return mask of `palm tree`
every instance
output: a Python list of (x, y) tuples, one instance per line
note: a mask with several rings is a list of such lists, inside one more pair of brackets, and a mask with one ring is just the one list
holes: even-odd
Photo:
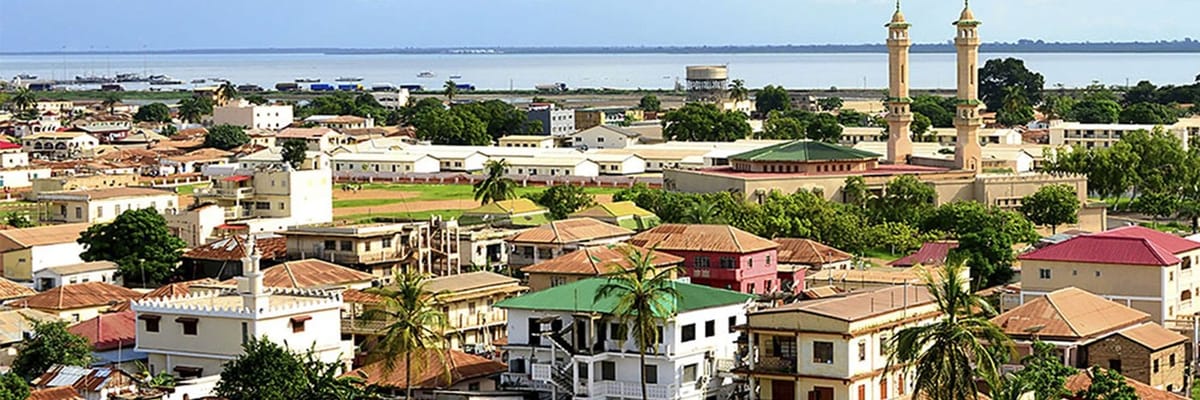
[(221, 105), (225, 105), (238, 96), (237, 87), (228, 81), (226, 81), (218, 87), (216, 91), (217, 103)]
[(458, 92), (458, 87), (455, 81), (451, 80), (447, 80), (444, 84), (444, 93), (446, 97), (448, 102), (452, 103), (454, 98)]
[(101, 103), (102, 107), (107, 108), (110, 115), (115, 114), (115, 105), (120, 104), (121, 100), (120, 95), (115, 92), (108, 92), (103, 95), (103, 98)]
[(614, 272), (598, 290), (594, 298), (594, 302), (615, 298), (616, 304), (611, 313), (626, 330), (638, 349), (641, 368), (640, 379), (643, 400), (648, 398), (645, 371), (647, 352), (656, 353), (655, 345), (661, 342), (660, 325), (664, 325), (676, 314), (676, 304), (680, 297), (672, 279), (675, 269), (659, 269), (654, 266), (654, 250), (648, 250), (644, 252), (634, 247), (627, 247), (623, 251), (630, 268), (626, 269), (616, 264), (609, 266)]
[(437, 357), (446, 365), (443, 334), (448, 327), (447, 316), (439, 309), (441, 293), (430, 293), (425, 288), (425, 275), (411, 271), (397, 275), (397, 281), (393, 286), (368, 289), (368, 293), (383, 297), (382, 308), (367, 310), (362, 317), (366, 319), (381, 319), (388, 322), (383, 334), (369, 353), (370, 362), (382, 362), (384, 371), (394, 371), (396, 358), (403, 358), (405, 369), (405, 379), (406, 399), (412, 399), (411, 378), (414, 372), (414, 360), (419, 368), (424, 368), (429, 356)]
[(486, 178), (483, 180), (474, 184), (474, 199), (480, 201), (481, 205), (485, 205), (493, 202), (516, 198), (515, 189), (517, 183), (505, 176), (505, 171), (510, 165), (504, 158), (498, 161), (492, 160), (485, 163)]
[(211, 104), (206, 100), (202, 98), (193, 97), (189, 97), (179, 101), (179, 116), (182, 120), (193, 123), (197, 123), (200, 122), (203, 116), (211, 112)]
[(732, 100), (737, 101), (741, 101), (749, 99), (749, 90), (745, 86), (743, 80), (739, 79), (735, 79), (730, 86), (729, 91), (729, 95)]
[(949, 400), (978, 399), (975, 377), (981, 378), (993, 388), (1000, 388), (1000, 364), (1013, 354), (1012, 341), (988, 318), (996, 313), (991, 305), (984, 299), (971, 291), (969, 279), (965, 278), (966, 266), (960, 263), (946, 265), (939, 275), (929, 270), (922, 272), (924, 281), (942, 316), (936, 323), (902, 329), (889, 343), (890, 353), (888, 369), (895, 365), (901, 365), (903, 369), (914, 369), (915, 375), (913, 399), (919, 397)]
[(15, 109), (19, 113), (36, 107), (37, 102), (36, 95), (27, 87), (23, 87), (18, 89), (9, 100), (9, 102)]

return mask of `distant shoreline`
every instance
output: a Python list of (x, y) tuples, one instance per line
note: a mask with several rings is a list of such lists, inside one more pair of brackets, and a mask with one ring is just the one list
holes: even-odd
[[(488, 55), (511, 54), (547, 55), (564, 54), (831, 54), (886, 53), (886, 45), (881, 44), (837, 45), (777, 45), (755, 46), (636, 46), (554, 47), (467, 47), (445, 48), (267, 48), (211, 49), (129, 50), (90, 51), (38, 51), (16, 52), (0, 51), (0, 55), (15, 56), (107, 55), (224, 55), (247, 54), (313, 54), (336, 55), (381, 55), (385, 54), (416, 55), (448, 54), (453, 55)], [(1022, 41), (1015, 43), (984, 43), (981, 48), (982, 53), (1200, 53), (1200, 41), (1190, 40), (1179, 41), (1090, 43), (1059, 43), (1035, 41)], [(913, 44), (911, 53), (954, 53), (954, 46), (948, 43), (932, 44)]]

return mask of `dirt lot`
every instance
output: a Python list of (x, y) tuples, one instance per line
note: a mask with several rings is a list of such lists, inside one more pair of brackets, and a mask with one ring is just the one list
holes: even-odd
[[(480, 203), (470, 198), (448, 200), (425, 200), (405, 201), (397, 203), (363, 206), (334, 208), (333, 213), (335, 217), (375, 213), (379, 214), (428, 211), (439, 210), (464, 210), (478, 207)], [(349, 191), (334, 190), (333, 201), (346, 200), (399, 199), (407, 199), (420, 197), (420, 193), (376, 189), (372, 190), (361, 190), (357, 192)], [(596, 202), (607, 203), (612, 202), (612, 196), (607, 194), (595, 195)]]

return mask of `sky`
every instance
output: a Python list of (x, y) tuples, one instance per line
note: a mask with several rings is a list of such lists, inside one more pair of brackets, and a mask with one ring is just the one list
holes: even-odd
[[(0, 52), (168, 49), (337, 47), (350, 48), (590, 46), (842, 44), (881, 43), (886, 35), (882, 24), (889, 20), (895, 3), (890, 0), (193, 0), (0, 0)], [(984, 40), (1009, 42), (1024, 39), (1055, 41), (1140, 41), (1177, 40), (1200, 34), (1192, 18), (1200, 13), (1200, 0), (973, 0), (971, 6), (977, 18), (984, 22), (980, 32)], [(911, 24), (913, 40), (922, 43), (945, 42), (954, 36), (951, 24), (963, 6), (958, 0), (905, 0), (902, 8)]]

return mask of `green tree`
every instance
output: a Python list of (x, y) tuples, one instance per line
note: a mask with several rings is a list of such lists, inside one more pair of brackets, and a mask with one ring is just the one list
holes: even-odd
[(447, 80), (443, 86), (443, 92), (446, 98), (448, 103), (453, 103), (454, 96), (455, 98), (459, 92), (459, 90), (456, 82), (452, 80)]
[(1147, 103), (1143, 102), (1133, 104), (1124, 109), (1120, 114), (1119, 121), (1124, 124), (1172, 125), (1178, 122), (1178, 112), (1172, 107), (1155, 103)]
[(19, 213), (16, 211), (11, 211), (4, 214), (4, 224), (16, 228), (28, 228), (36, 225), (29, 219), (27, 215)]
[(215, 390), (218, 395), (229, 400), (286, 400), (308, 398), (310, 387), (304, 365), (296, 356), (287, 349), (265, 338), (252, 338), (242, 345), (243, 353), (236, 358), (225, 363)]
[(1064, 364), (1060, 355), (1056, 353), (1054, 345), (1036, 340), (1032, 346), (1032, 353), (1021, 360), (1023, 369), (1014, 373), (1011, 379), (1016, 381), (1023, 382), (1027, 391), (1034, 391), (1036, 400), (1060, 400), (1072, 395), (1065, 387), (1066, 380), (1076, 373), (1075, 369)]
[(529, 134), (541, 132), (540, 121), (530, 121), (524, 112), (511, 105), (500, 100), (489, 100), (456, 106), (453, 112), (468, 112), (486, 124), (487, 135), (494, 139), (509, 135)]
[(1004, 107), (1005, 99), (1010, 94), (1006, 93), (1006, 88), (1012, 88), (1021, 94), (1028, 104), (1040, 103), (1042, 99), (1042, 92), (1044, 88), (1044, 77), (1039, 73), (1033, 72), (1027, 69), (1023, 60), (1015, 58), (990, 59), (979, 71), (979, 92), (980, 98), (986, 105), (989, 110), (999, 110)]
[(878, 248), (885, 249), (891, 254), (906, 254), (912, 251), (919, 249), (924, 242), (917, 228), (911, 225), (895, 222), (886, 222), (871, 227), (869, 235), (874, 239), (874, 245)]
[(109, 114), (115, 114), (115, 106), (121, 103), (121, 97), (119, 93), (115, 92), (105, 92), (102, 96), (101, 106), (108, 109)]
[(408, 124), (412, 124), (416, 117), (426, 111), (436, 109), (445, 109), (446, 107), (439, 99), (432, 97), (427, 97), (417, 101), (411, 101), (403, 107), (402, 107), (398, 114), (401, 122)]
[(1173, 214), (1179, 209), (1180, 203), (1180, 199), (1177, 194), (1165, 193), (1155, 191), (1149, 191), (1140, 195), (1132, 204), (1133, 209), (1141, 213), (1152, 216), (1154, 223), (1157, 223), (1159, 219), (1167, 217)]
[(1068, 119), (1084, 123), (1098, 123), (1105, 124), (1118, 122), (1121, 112), (1121, 107), (1116, 101), (1108, 99), (1085, 99), (1076, 103), (1071, 109), (1068, 115)]
[(1073, 187), (1063, 184), (1041, 186), (1035, 193), (1024, 197), (1019, 210), (1029, 221), (1035, 224), (1048, 226), (1052, 227), (1052, 233), (1056, 233), (1057, 227), (1062, 224), (1077, 222), (1080, 203), (1077, 192)]
[(222, 105), (228, 105), (232, 100), (236, 99), (239, 95), (237, 88), (232, 82), (225, 81), (216, 89), (216, 103)]
[(307, 145), (303, 140), (297, 139), (288, 139), (283, 142), (281, 156), (283, 161), (291, 165), (295, 169), (299, 169), (301, 165), (306, 158)]
[(120, 273), (127, 285), (137, 284), (142, 287), (156, 287), (167, 280), (173, 273), (186, 243), (171, 233), (163, 216), (152, 208), (123, 211), (112, 223), (91, 225), (76, 241), (85, 246), (86, 250), (80, 256), (85, 261), (111, 261), (118, 264)]
[(948, 264), (940, 274), (924, 271), (924, 282), (943, 317), (935, 322), (903, 329), (889, 342), (889, 367), (900, 365), (915, 372), (913, 397), (946, 400), (978, 399), (975, 379), (979, 378), (997, 388), (1000, 381), (1000, 366), (1013, 351), (1011, 341), (1000, 328), (989, 320), (995, 313), (991, 304), (971, 290), (970, 284), (962, 275), (966, 267), (961, 264)]
[(657, 353), (657, 345), (663, 342), (659, 329), (667, 323), (676, 313), (675, 305), (679, 298), (672, 276), (676, 271), (672, 269), (660, 269), (655, 267), (653, 250), (642, 251), (631, 247), (624, 250), (629, 269), (614, 264), (609, 268), (617, 273), (611, 276), (596, 292), (594, 301), (598, 303), (615, 300), (615, 305), (611, 313), (627, 331), (629, 337), (638, 348), (640, 366), (640, 380), (643, 400), (648, 400), (647, 383), (645, 375), (646, 366), (645, 355)]
[(900, 175), (887, 183), (882, 196), (874, 199), (870, 204), (870, 211), (876, 221), (881, 222), (898, 222), (910, 225), (917, 226), (928, 213), (934, 209), (934, 202), (936, 198), (936, 192), (932, 186), (923, 182), (911, 175)]
[(680, 108), (667, 112), (662, 118), (664, 138), (674, 141), (732, 141), (745, 138), (751, 133), (751, 129), (746, 120), (746, 115), (736, 111), (721, 111), (715, 105), (706, 103), (689, 103)]
[(761, 132), (757, 132), (755, 137), (759, 139), (801, 139), (806, 137), (807, 125), (798, 119), (786, 116), (782, 113), (778, 111), (771, 111), (768, 115)]
[(1097, 366), (1093, 366), (1090, 371), (1092, 382), (1088, 388), (1075, 394), (1075, 397), (1085, 400), (1137, 400), (1138, 396), (1134, 388), (1127, 383), (1125, 377), (1116, 371), (1102, 369)]
[(863, 177), (858, 175), (854, 175), (846, 178), (843, 187), (843, 203), (852, 205), (858, 208), (865, 208), (871, 197), (870, 193)]
[(590, 206), (595, 205), (594, 197), (586, 192), (582, 186), (569, 184), (557, 184), (539, 193), (525, 195), (530, 199), (539, 204), (547, 208), (552, 218), (557, 219), (562, 219), (567, 218), (569, 214)]
[(156, 122), (163, 123), (171, 121), (170, 109), (165, 104), (156, 102), (140, 107), (133, 117), (135, 122)]
[(428, 109), (417, 115), (412, 123), (416, 129), (418, 138), (429, 141), (435, 144), (456, 145), (488, 145), (492, 143), (492, 138), (487, 131), (488, 126), (467, 108), (463, 107), (456, 107), (449, 110), (442, 108)]
[(833, 96), (822, 98), (817, 100), (817, 104), (820, 110), (823, 111), (829, 112), (841, 109), (844, 104), (844, 100), (839, 97)]
[(941, 128), (946, 128), (953, 127), (953, 120), (956, 112), (953, 98), (930, 95), (918, 95), (913, 101), (910, 108), (913, 113), (924, 115), (929, 118), (932, 127)]
[(37, 99), (36, 94), (27, 87), (23, 87), (17, 89), (9, 99), (8, 102), (14, 110), (20, 113), (30, 110), (36, 107), (37, 103)]
[(1156, 85), (1146, 80), (1137, 82), (1136, 86), (1127, 89), (1124, 94), (1122, 101), (1125, 106), (1141, 103), (1155, 103), (1158, 99), (1158, 89)]
[(1002, 125), (1010, 127), (1023, 126), (1034, 119), (1034, 111), (1032, 107), (1022, 91), (1018, 87), (1005, 87), (1004, 92), (1005, 96), (1002, 101), (1002, 106), (997, 112), (997, 122)]
[(0, 400), (25, 400), (29, 398), (30, 394), (30, 388), (27, 382), (22, 378), (14, 373), (5, 373), (0, 376)]
[(511, 166), (504, 158), (498, 161), (494, 160), (487, 161), (484, 166), (485, 178), (473, 185), (474, 199), (481, 202), (484, 205), (498, 201), (511, 199), (516, 197), (515, 192), (516, 182), (506, 176), (506, 170)]
[(258, 94), (252, 94), (244, 97), (245, 100), (250, 103), (256, 105), (263, 105), (269, 102), (267, 98), (262, 95)]
[(733, 79), (730, 85), (728, 94), (730, 99), (736, 101), (743, 101), (749, 99), (749, 90), (745, 86), (744, 81), (740, 79)]
[(1013, 248), (1017, 243), (1028, 243), (1038, 239), (1034, 225), (1018, 213), (970, 201), (961, 201), (941, 205), (927, 214), (922, 226), (924, 232), (945, 232), (948, 238), (959, 240), (959, 246), (950, 252), (953, 259), (964, 260), (970, 265), (975, 287), (984, 288), (1008, 282), (1012, 276), (1012, 266), (1016, 259)]
[(912, 132), (916, 137), (921, 138), (925, 137), (925, 134), (930, 132), (930, 128), (932, 124), (931, 119), (923, 114), (918, 113), (914, 113), (913, 117), (913, 121), (910, 128)]
[(791, 109), (791, 100), (789, 92), (784, 87), (779, 86), (768, 85), (756, 93), (755, 104), (757, 112), (763, 115), (767, 115), (773, 111), (786, 111)]
[(188, 97), (179, 101), (179, 115), (182, 120), (192, 123), (199, 123), (205, 115), (213, 114), (213, 105), (210, 99), (201, 97)]
[(1073, 108), (1077, 101), (1072, 97), (1061, 95), (1048, 95), (1038, 109), (1045, 117), (1047, 121), (1054, 120), (1058, 120), (1066, 118), (1071, 114)]
[(645, 111), (654, 111), (656, 112), (661, 110), (661, 103), (657, 96), (653, 94), (647, 94), (640, 99), (638, 108)]
[(18, 354), (12, 364), (11, 371), (27, 381), (31, 380), (39, 376), (52, 366), (58, 364), (76, 366), (88, 366), (92, 360), (92, 348), (87, 339), (68, 332), (66, 321), (43, 321), (29, 320), (33, 326), (33, 337), (18, 344)]
[(870, 122), (870, 115), (850, 109), (842, 109), (838, 111), (837, 118), (838, 122), (844, 126), (849, 127), (862, 127), (867, 126)]
[(837, 143), (844, 129), (833, 114), (822, 113), (816, 115), (806, 128), (806, 137), (812, 140), (833, 143)]
[(445, 339), (442, 334), (448, 326), (447, 317), (441, 310), (440, 292), (431, 292), (425, 288), (425, 276), (416, 272), (410, 271), (398, 275), (396, 283), (392, 286), (368, 289), (368, 292), (379, 296), (383, 299), (383, 308), (367, 310), (363, 318), (384, 320), (387, 325), (377, 344), (368, 352), (368, 359), (374, 362), (381, 362), (385, 371), (393, 371), (396, 360), (403, 360), (406, 372), (405, 377), (406, 399), (413, 399), (411, 379), (414, 373), (419, 374), (425, 371), (413, 371), (426, 365), (427, 357), (438, 357), (444, 359), (446, 355), (444, 349)]
[(233, 125), (224, 124), (217, 125), (209, 129), (205, 139), (204, 146), (216, 148), (223, 150), (229, 150), (246, 144), (250, 142), (250, 138), (241, 127)]

